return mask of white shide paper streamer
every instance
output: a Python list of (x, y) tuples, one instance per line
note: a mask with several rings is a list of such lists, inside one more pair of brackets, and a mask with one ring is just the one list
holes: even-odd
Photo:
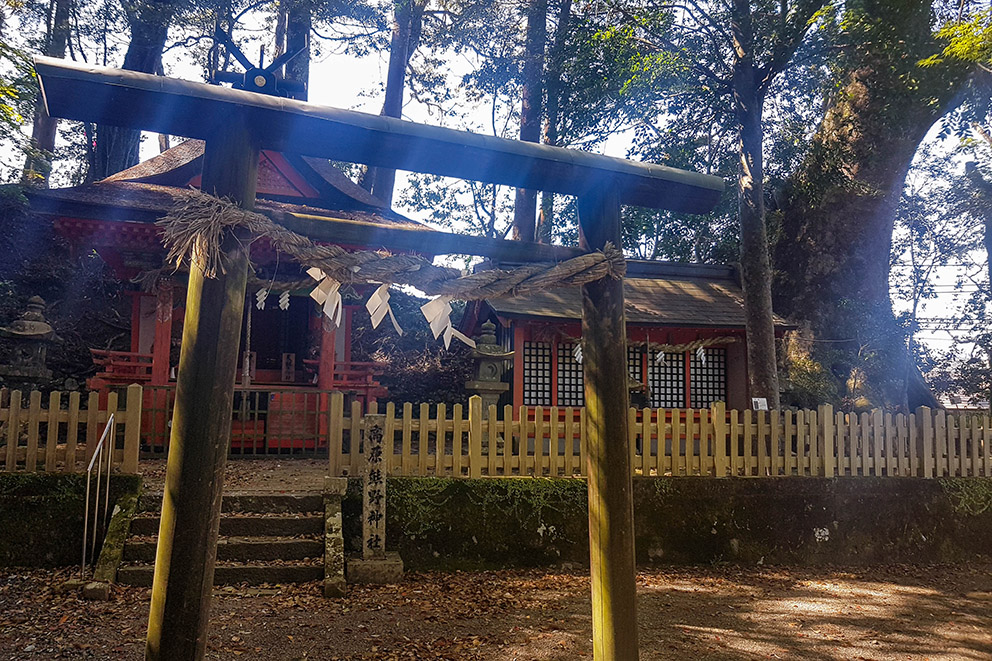
[(389, 304), (390, 297), (388, 284), (382, 284), (372, 295), (366, 303), (366, 308), (370, 315), (373, 328), (377, 328), (387, 313), (397, 334), (403, 336), (403, 331), (399, 325)]
[(446, 350), (449, 346), (453, 336), (472, 348), (476, 347), (475, 341), (452, 327), (450, 316), (452, 309), (450, 303), (453, 297), (449, 296), (440, 296), (421, 306), (421, 310), (429, 324), (435, 339), (442, 337)]
[(323, 307), (323, 312), (335, 327), (340, 327), (343, 309), (343, 303), (340, 288), (341, 283), (326, 275), (320, 269), (313, 267), (306, 272), (319, 283), (310, 293), (310, 297)]

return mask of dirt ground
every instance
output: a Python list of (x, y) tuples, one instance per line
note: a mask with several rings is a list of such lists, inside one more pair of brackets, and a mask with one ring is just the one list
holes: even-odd
[[(638, 573), (639, 642), (642, 660), (847, 659), (992, 660), (992, 565), (861, 568), (654, 568)], [(400, 585), (350, 588), (346, 599), (322, 599), (319, 585), (217, 588), (213, 599), (207, 659), (333, 660), (448, 659), (483, 661), (591, 658), (589, 582), (586, 572), (544, 571), (407, 574)], [(88, 602), (59, 590), (70, 570), (0, 569), (0, 659), (77, 659), (142, 660), (150, 592), (146, 589), (114, 587), (110, 602)], [(225, 486), (229, 490), (253, 489), (290, 491), (321, 488), (325, 460), (234, 460), (228, 461)], [(165, 461), (141, 461), (147, 489), (161, 489)]]
[[(652, 569), (638, 574), (640, 649), (643, 660), (706, 659), (896, 659), (965, 660), (992, 659), (992, 566), (895, 567), (870, 569), (726, 568)], [(591, 658), (589, 584), (585, 574), (554, 571), (506, 571), (502, 572), (408, 574), (400, 585), (350, 588), (345, 599), (322, 599), (318, 584), (261, 588), (217, 588), (213, 602), (207, 659), (459, 659), (492, 661)], [(69, 571), (0, 569), (0, 659), (142, 659), (149, 600), (148, 589), (115, 587), (110, 602), (87, 602), (58, 590)]]
[[(262, 459), (250, 459), (232, 458), (227, 461), (225, 469), (225, 489), (233, 491), (244, 490), (297, 491), (304, 490), (320, 491), (323, 486), (323, 479), (327, 472), (327, 459), (318, 459), (269, 457)], [(139, 471), (143, 476), (145, 490), (161, 491), (164, 484), (166, 465), (166, 459), (142, 459), (139, 463)]]

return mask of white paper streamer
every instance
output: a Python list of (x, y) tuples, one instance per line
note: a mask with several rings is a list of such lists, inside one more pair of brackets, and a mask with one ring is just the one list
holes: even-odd
[(290, 303), (290, 291), (284, 291), (280, 293), (278, 304), (281, 310), (288, 310)]
[(699, 347), (696, 352), (697, 359), (699, 360), (702, 366), (706, 366), (706, 353), (704, 347)]
[(389, 304), (390, 297), (388, 284), (382, 284), (372, 295), (366, 303), (366, 308), (370, 314), (373, 328), (377, 328), (383, 319), (388, 314), (394, 328), (398, 335), (402, 336), (404, 333), (399, 325)]
[(260, 288), (256, 293), (256, 305), (257, 309), (261, 310), (265, 309), (266, 300), (269, 294), (269, 290), (265, 288)]
[(583, 353), (581, 344), (576, 344), (573, 352), (573, 356), (578, 364), (582, 364), (583, 360)]
[(452, 310), (450, 303), (453, 297), (449, 296), (441, 296), (430, 301), (421, 307), (422, 312), (429, 324), (435, 339), (442, 337), (446, 350), (449, 346), (453, 336), (472, 348), (476, 347), (475, 341), (453, 328), (450, 318)]
[(320, 269), (313, 267), (306, 272), (319, 283), (310, 293), (311, 298), (323, 307), (323, 313), (335, 327), (340, 327), (343, 310), (343, 301), (340, 292), (341, 283), (325, 274)]
[(662, 351), (658, 351), (655, 357), (655, 363), (659, 366), (663, 367), (667, 365), (667, 359), (666, 352)]

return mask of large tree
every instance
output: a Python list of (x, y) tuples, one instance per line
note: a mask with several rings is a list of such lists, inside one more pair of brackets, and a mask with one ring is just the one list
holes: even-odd
[[(401, 118), (402, 112), (407, 73), (411, 57), (419, 44), (421, 37), (426, 0), (395, 0), (393, 7), (390, 46), (384, 100), (381, 114), (388, 117)], [(369, 168), (363, 180), (363, 185), (388, 206), (392, 205), (396, 171), (388, 168)]]
[[(748, 344), (748, 371), (752, 395), (766, 398), (773, 409), (779, 405), (779, 385), (772, 308), (771, 284), (772, 276), (765, 219), (763, 114), (767, 95), (777, 76), (787, 68), (824, 4), (824, 0), (769, 1), (729, 0), (708, 3), (686, 2), (646, 2), (643, 9), (633, 10), (622, 4), (617, 7), (631, 25), (644, 32), (645, 41), (655, 48), (681, 55), (687, 74), (697, 86), (728, 97), (738, 139), (737, 210), (740, 234), (740, 264)], [(659, 14), (670, 18), (666, 21), (651, 17)]]
[[(176, 11), (179, 0), (124, 0), (122, 5), (127, 21), (130, 37), (122, 68), (143, 73), (160, 73), (162, 68), (161, 60), (169, 29)], [(139, 160), (140, 131), (104, 125), (99, 125), (96, 130), (94, 160), (88, 176), (88, 180), (98, 180), (137, 164)]]
[[(934, 34), (932, 0), (855, 0), (844, 5), (841, 49), (833, 64), (838, 82), (811, 148), (782, 197), (774, 259), (776, 267), (775, 310), (805, 323), (819, 342), (814, 353), (839, 380), (843, 391), (855, 405), (904, 402), (905, 344), (893, 317), (889, 293), (890, 255), (895, 215), (908, 171), (919, 146), (935, 122), (955, 106), (972, 68), (949, 62), (926, 65), (924, 60), (944, 47)], [(914, 402), (927, 401), (924, 390), (915, 388)]]
[[(24, 182), (47, 186), (50, 173), (52, 156), (55, 149), (57, 126), (57, 120), (48, 116), (39, 91), (35, 107), (29, 153), (24, 168)], [(51, 0), (47, 13), (45, 41), (42, 50), (44, 55), (57, 58), (63, 58), (66, 52), (70, 29), (69, 19), (72, 0)]]
[[(533, 142), (540, 142), (543, 113), (545, 48), (547, 39), (547, 21), (548, 5), (547, 0), (529, 0), (526, 6), (526, 29), (521, 72), (520, 130), (519, 140)], [(536, 225), (537, 191), (528, 189), (519, 188), (516, 190), (513, 225), (513, 237), (518, 240), (532, 241), (536, 240)]]

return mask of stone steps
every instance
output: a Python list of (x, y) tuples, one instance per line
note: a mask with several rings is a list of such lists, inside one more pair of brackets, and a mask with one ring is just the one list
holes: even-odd
[[(324, 540), (315, 538), (290, 539), (279, 537), (259, 536), (261, 537), (233, 537), (219, 538), (217, 546), (217, 561), (226, 561), (301, 560), (316, 558), (322, 558), (324, 550)], [(141, 562), (154, 562), (157, 540), (152, 539), (139, 541), (130, 541), (125, 545), (124, 561), (128, 563)]]
[[(289, 537), (303, 535), (310, 536), (323, 534), (323, 516), (319, 514), (296, 514), (280, 516), (256, 516), (243, 514), (221, 515), (219, 534), (223, 537), (247, 537), (270, 536)], [(132, 519), (130, 531), (132, 535), (143, 536), (158, 535), (160, 521), (158, 516), (145, 514)]]
[[(324, 503), (322, 493), (236, 492), (224, 494), (214, 576), (214, 585), (248, 584), (252, 585), (314, 581), (324, 578)], [(162, 494), (143, 494), (138, 507), (139, 514), (131, 520), (128, 540), (124, 543), (123, 564), (117, 570), (117, 583), (147, 587), (152, 585)]]
[[(251, 585), (296, 583), (321, 580), (325, 574), (322, 559), (320, 564), (288, 564), (284, 565), (219, 562), (215, 565), (214, 585), (247, 584)], [(117, 579), (118, 583), (140, 587), (151, 587), (154, 568), (152, 564), (141, 565), (121, 566), (118, 570)]]
[[(323, 511), (323, 499), (321, 493), (297, 493), (262, 491), (237, 491), (223, 494), (222, 505), (222, 513), (231, 513), (248, 512), (258, 514), (310, 513)], [(139, 512), (150, 512), (156, 514), (161, 511), (162, 493), (149, 493), (142, 495), (139, 507)]]

